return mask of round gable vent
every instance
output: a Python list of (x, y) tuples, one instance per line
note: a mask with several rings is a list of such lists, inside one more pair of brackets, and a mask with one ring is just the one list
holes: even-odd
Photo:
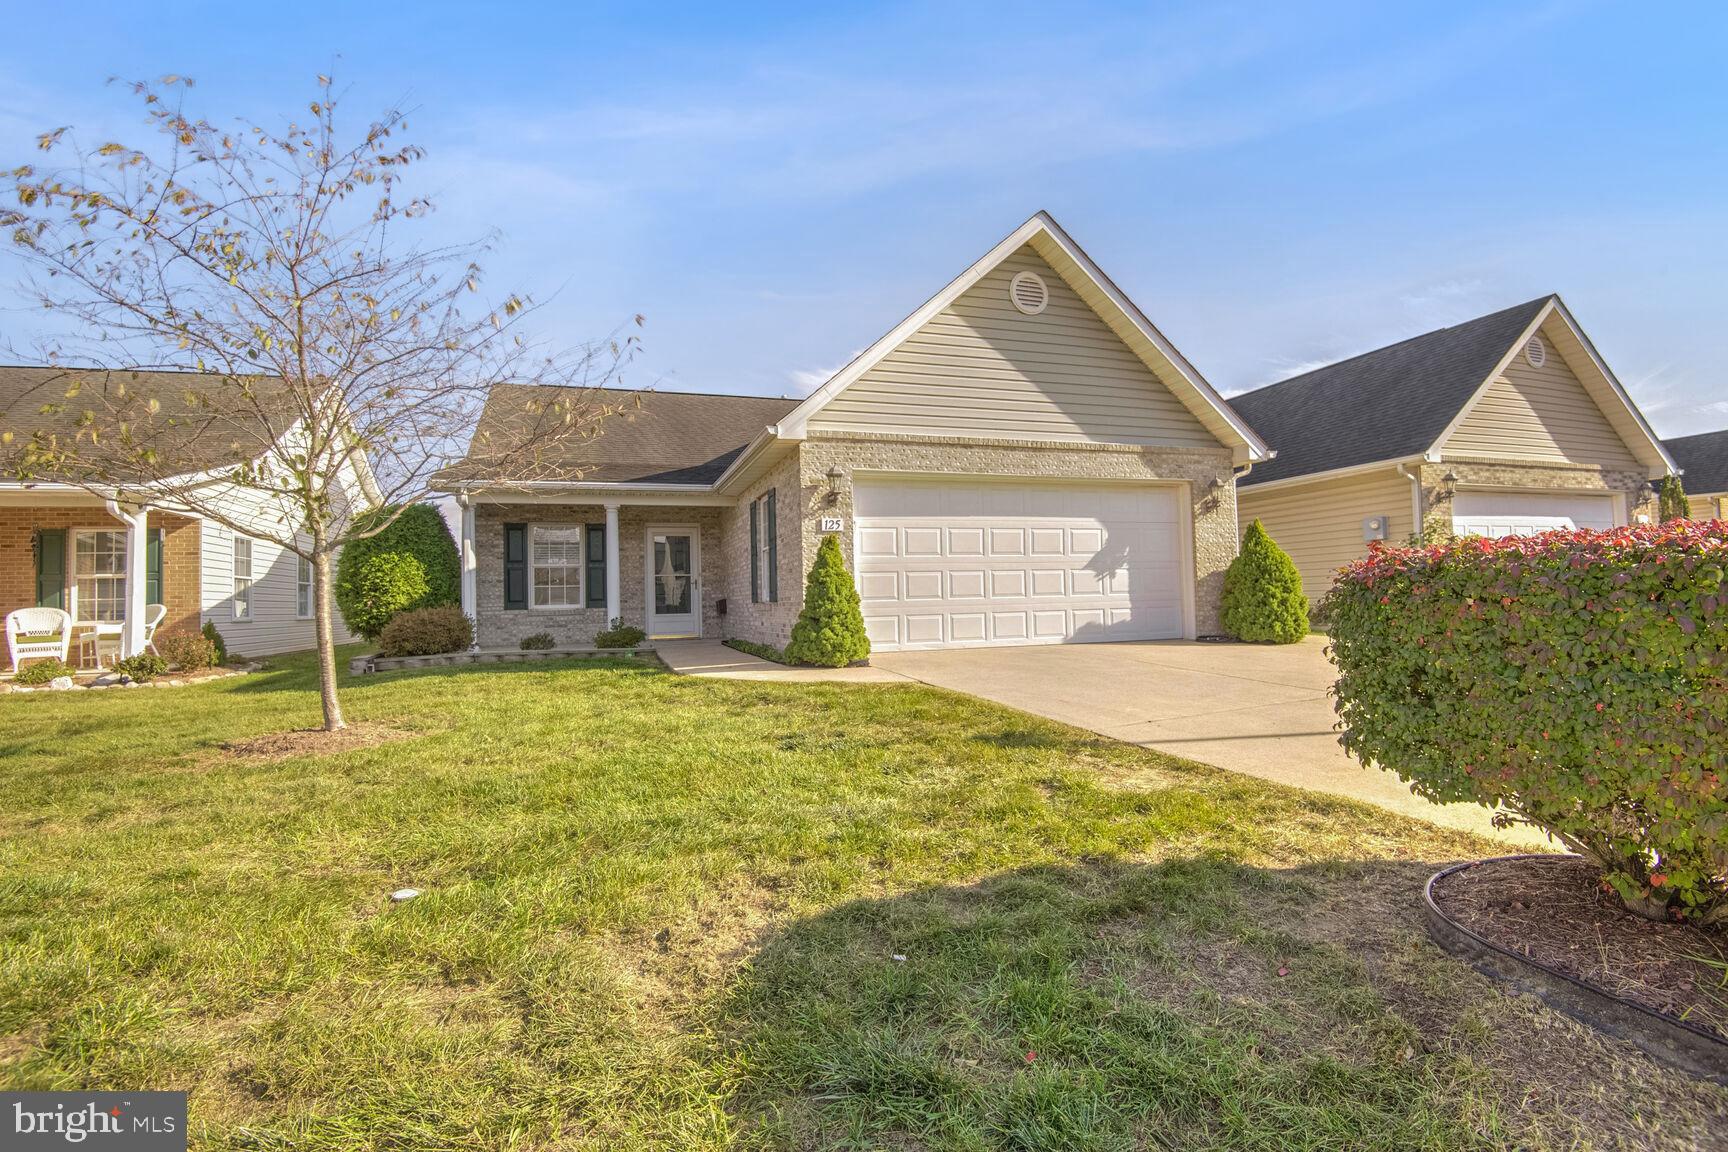
[(1030, 271), (1022, 271), (1012, 277), (1009, 287), (1009, 295), (1012, 303), (1022, 314), (1033, 315), (1040, 314), (1046, 309), (1049, 298), (1048, 286), (1039, 275)]
[(1529, 364), (1534, 368), (1542, 368), (1546, 361), (1547, 352), (1545, 343), (1540, 335), (1535, 335), (1528, 342), (1525, 348), (1525, 356)]

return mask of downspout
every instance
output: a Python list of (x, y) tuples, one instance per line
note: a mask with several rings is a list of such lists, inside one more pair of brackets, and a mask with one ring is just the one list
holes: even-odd
[(1420, 475), (1408, 472), (1405, 464), (1401, 463), (1396, 466), (1397, 473), (1411, 483), (1411, 490), (1414, 536), (1419, 545), (1425, 542), (1423, 498)]

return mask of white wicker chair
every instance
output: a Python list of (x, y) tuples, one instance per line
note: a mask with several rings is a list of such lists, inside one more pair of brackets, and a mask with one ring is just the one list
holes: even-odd
[(65, 662), (69, 652), (72, 636), (72, 619), (65, 611), (49, 607), (31, 607), (13, 611), (7, 615), (5, 626), (7, 645), (13, 671), (17, 672), (21, 659), (55, 657)]
[(148, 604), (146, 612), (143, 642), (150, 652), (160, 655), (154, 644), (154, 637), (167, 611), (164, 604)]

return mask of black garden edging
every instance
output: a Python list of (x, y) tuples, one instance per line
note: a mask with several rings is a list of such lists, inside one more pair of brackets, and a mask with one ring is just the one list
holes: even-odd
[[(1436, 903), (1432, 889), (1439, 880), (1479, 862), (1468, 862), (1445, 868), (1430, 878), (1423, 891), (1429, 933), (1439, 946), (1481, 972), (1535, 996), (1549, 1006), (1614, 1037), (1628, 1041), (1656, 1059), (1693, 1076), (1728, 1085), (1728, 1042), (1672, 1015), (1660, 1012), (1595, 988), (1567, 974), (1504, 949), (1450, 918)], [(1526, 853), (1490, 859), (1495, 860), (1542, 858)]]

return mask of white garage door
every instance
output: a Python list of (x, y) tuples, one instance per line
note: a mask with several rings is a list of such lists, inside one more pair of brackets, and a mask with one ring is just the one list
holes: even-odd
[(1465, 492), (1456, 493), (1453, 503), (1453, 527), (1457, 534), (1497, 537), (1533, 535), (1553, 530), (1578, 528), (1607, 529), (1616, 527), (1616, 504), (1613, 495), (1582, 495), (1539, 493)]
[(877, 650), (1181, 637), (1184, 624), (1179, 505), (1175, 489), (1166, 487), (919, 479), (861, 482), (855, 489), (857, 579), (869, 638)]

